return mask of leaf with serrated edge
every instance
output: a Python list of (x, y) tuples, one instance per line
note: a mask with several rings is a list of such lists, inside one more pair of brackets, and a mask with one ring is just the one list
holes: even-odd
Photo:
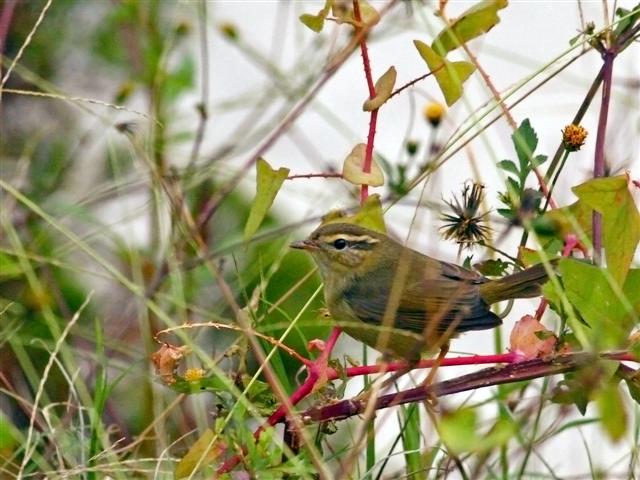
[(257, 231), (272, 205), (275, 198), (284, 181), (289, 174), (289, 169), (284, 167), (277, 170), (272, 169), (266, 160), (259, 158), (256, 164), (257, 174), (256, 196), (252, 204), (251, 208), (244, 232), (244, 240), (248, 241)]
[(372, 111), (377, 109), (384, 104), (391, 95), (396, 82), (397, 74), (396, 69), (392, 66), (375, 82), (375, 97), (366, 100), (363, 105), (363, 111)]
[(530, 123), (529, 119), (525, 119), (518, 128), (512, 135), (512, 141), (517, 154), (520, 166), (520, 179), (522, 185), (526, 176), (531, 170), (532, 157), (538, 143), (538, 138), (536, 133)]
[(593, 179), (571, 189), (580, 199), (590, 207), (602, 214), (603, 244), (608, 268), (619, 285), (623, 284), (640, 239), (640, 215), (628, 187), (628, 179), (626, 175)]
[(468, 62), (463, 61), (455, 62), (450, 62), (436, 53), (433, 49), (424, 43), (418, 40), (413, 41), (419, 53), (436, 79), (448, 106), (452, 105), (461, 97), (463, 89), (462, 85), (470, 76), (475, 70), (475, 66)]
[(442, 56), (446, 55), (449, 51), (454, 50), (470, 40), (475, 38), (487, 32), (501, 21), (497, 14), (498, 10), (505, 8), (508, 4), (508, 0), (484, 0), (465, 11), (451, 25), (440, 32), (432, 44), (432, 49)]
[(376, 187), (384, 184), (384, 177), (381, 169), (373, 158), (371, 164), (371, 171), (368, 173), (363, 172), (363, 167), (365, 159), (366, 149), (366, 144), (360, 143), (355, 146), (345, 160), (343, 164), (342, 176), (346, 180), (356, 185), (368, 185)]

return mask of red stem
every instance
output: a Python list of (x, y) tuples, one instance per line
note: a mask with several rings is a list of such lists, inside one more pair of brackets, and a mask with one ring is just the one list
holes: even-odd
[[(376, 128), (378, 112), (378, 108), (371, 112), (363, 169), (363, 173), (370, 173), (371, 169)], [(369, 98), (372, 99), (376, 96), (375, 86), (372, 75), (370, 61), (368, 53), (368, 48), (366, 42), (366, 36), (362, 36), (360, 43), (361, 53), (365, 75), (369, 92)], [(358, 0), (353, 0), (354, 18), (357, 23), (361, 22), (361, 17)], [(362, 204), (368, 197), (368, 185), (361, 185), (360, 200)], [(356, 33), (362, 28), (356, 27)]]

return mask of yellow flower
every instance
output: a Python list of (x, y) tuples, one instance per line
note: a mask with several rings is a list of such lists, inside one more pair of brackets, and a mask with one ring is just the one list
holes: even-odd
[(440, 123), (445, 113), (445, 108), (442, 104), (435, 102), (431, 102), (426, 105), (424, 109), (423, 114), (425, 118), (433, 127), (437, 127)]
[(564, 147), (567, 151), (573, 152), (579, 150), (584, 144), (586, 140), (588, 133), (586, 129), (582, 126), (573, 124), (568, 124), (562, 131), (562, 140)]
[(189, 382), (201, 380), (205, 376), (205, 372), (203, 369), (199, 368), (190, 368), (184, 371), (184, 379)]

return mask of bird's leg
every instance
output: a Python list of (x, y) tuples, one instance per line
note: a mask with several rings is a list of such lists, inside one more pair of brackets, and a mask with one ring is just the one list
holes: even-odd
[[(436, 358), (433, 365), (424, 381), (420, 384), (426, 389), (430, 386), (435, 378), (435, 376), (439, 367), (449, 351), (449, 343), (447, 342), (440, 347), (439, 355)], [(437, 405), (437, 397), (431, 395), (430, 400), (431, 405)]]

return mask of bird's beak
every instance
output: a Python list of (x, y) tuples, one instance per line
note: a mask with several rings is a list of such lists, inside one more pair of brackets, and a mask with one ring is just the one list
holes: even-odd
[(307, 240), (301, 240), (292, 242), (290, 245), (291, 248), (298, 249), (306, 250), (315, 249), (317, 248), (317, 244), (313, 241), (309, 239), (305, 239)]

